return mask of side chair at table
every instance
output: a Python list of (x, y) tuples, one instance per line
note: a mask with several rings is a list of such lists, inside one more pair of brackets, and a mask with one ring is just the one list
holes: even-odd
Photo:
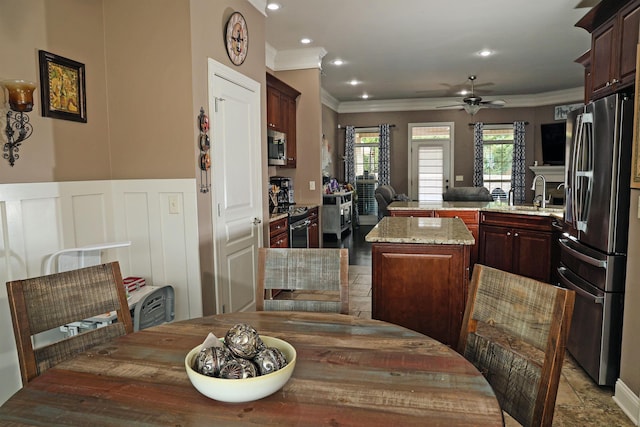
[[(23, 385), (55, 365), (85, 351), (90, 347), (107, 342), (116, 337), (133, 332), (133, 326), (118, 261), (49, 275), (7, 282), (7, 290)], [(35, 349), (32, 344), (32, 337), (36, 334), (111, 311), (115, 311), (117, 315), (117, 322), (69, 337)]]
[(536, 426), (551, 426), (554, 412), (556, 398), (575, 299), (575, 292), (476, 263), (472, 277), (457, 351), (481, 371), (493, 389), (503, 410), (525, 427)]
[(348, 249), (327, 248), (323, 249), (285, 248), (259, 248), (258, 269), (258, 280), (256, 306), (257, 311), (296, 311), (333, 312), (349, 314), (348, 268)]

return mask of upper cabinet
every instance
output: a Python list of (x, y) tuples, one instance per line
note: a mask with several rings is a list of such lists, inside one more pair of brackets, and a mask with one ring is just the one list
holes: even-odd
[(267, 124), (268, 128), (282, 132), (286, 134), (286, 164), (279, 167), (296, 168), (296, 100), (300, 94), (297, 90), (289, 86), (267, 72), (266, 76), (267, 88)]
[(584, 55), (576, 61), (585, 65), (585, 101), (597, 99), (631, 86), (635, 83), (636, 57), (636, 48), (638, 41), (640, 18), (640, 0), (629, 1), (622, 8), (619, 0), (603, 0), (575, 25), (585, 29), (592, 34), (592, 38), (590, 54), (588, 60)]

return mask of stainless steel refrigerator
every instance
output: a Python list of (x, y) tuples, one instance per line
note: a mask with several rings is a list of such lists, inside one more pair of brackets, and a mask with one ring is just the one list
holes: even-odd
[(568, 115), (565, 178), (565, 191), (566, 201), (564, 233), (559, 242), (561, 263), (558, 269), (559, 285), (576, 291), (576, 300), (567, 349), (588, 374), (600, 385), (614, 385), (619, 373), (628, 231), (630, 166), (633, 125), (633, 101), (629, 95), (616, 94), (595, 101)]

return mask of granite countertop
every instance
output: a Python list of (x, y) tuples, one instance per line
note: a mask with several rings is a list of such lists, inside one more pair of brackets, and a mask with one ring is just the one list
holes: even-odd
[(562, 206), (549, 206), (545, 208), (539, 208), (532, 205), (524, 205), (510, 206), (506, 203), (500, 202), (447, 201), (434, 201), (428, 202), (406, 201), (395, 201), (386, 208), (391, 211), (414, 210), (468, 210), (489, 211), (541, 216), (553, 216), (562, 219), (564, 214), (564, 210)]
[(366, 235), (365, 240), (369, 242), (433, 244), (454, 245), (474, 245), (476, 240), (460, 218), (433, 218), (411, 217), (385, 217)]

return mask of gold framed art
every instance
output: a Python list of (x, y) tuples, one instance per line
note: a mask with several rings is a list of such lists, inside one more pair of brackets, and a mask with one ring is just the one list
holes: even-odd
[(87, 123), (86, 110), (85, 65), (81, 63), (41, 50), (39, 56), (42, 108), (42, 116)]
[(631, 188), (640, 189), (640, 162), (639, 158), (640, 154), (640, 120), (639, 116), (640, 112), (640, 71), (640, 48), (640, 44), (638, 44), (637, 49), (636, 60), (637, 64), (636, 69), (635, 94), (634, 103), (634, 123), (632, 149), (632, 159), (631, 180), (630, 184)]

